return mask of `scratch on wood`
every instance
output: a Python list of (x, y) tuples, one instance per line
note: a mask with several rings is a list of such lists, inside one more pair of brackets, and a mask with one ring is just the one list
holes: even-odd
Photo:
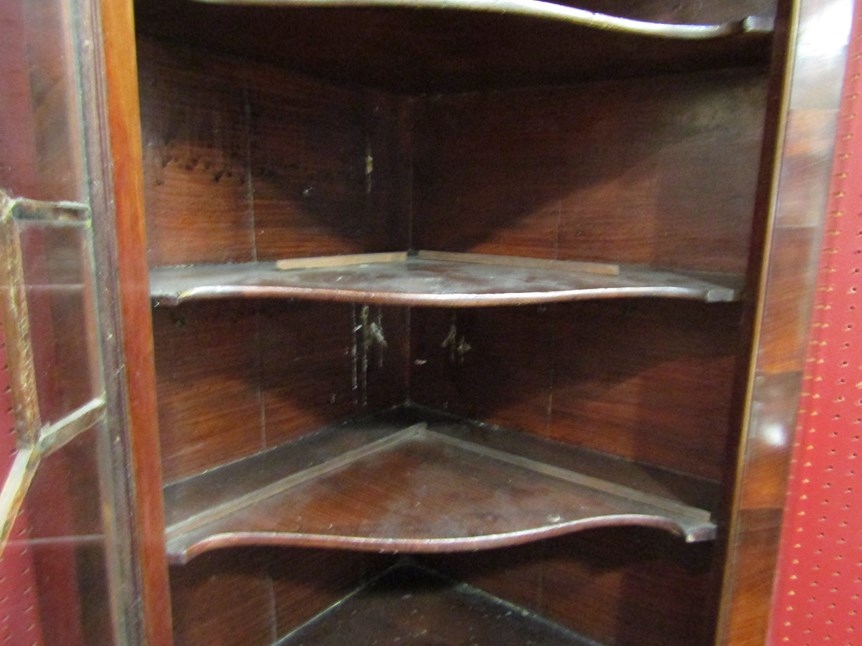
[(449, 360), (452, 365), (463, 365), (465, 355), (472, 350), (472, 347), (463, 334), (459, 334), (457, 323), (457, 314), (453, 314), (448, 334), (440, 345), (441, 348), (449, 350)]
[[(377, 368), (382, 368), (384, 364), (384, 351), (388, 345), (385, 336), (382, 318), (382, 309), (378, 307), (373, 315), (370, 306), (364, 305), (359, 309), (358, 316), (355, 304), (352, 308), (352, 326), (353, 336), (351, 352), (352, 362), (352, 389), (358, 393), (358, 401), (363, 406), (367, 406), (368, 380), (369, 367), (374, 364)], [(373, 361), (373, 354), (376, 350), (376, 361)]]

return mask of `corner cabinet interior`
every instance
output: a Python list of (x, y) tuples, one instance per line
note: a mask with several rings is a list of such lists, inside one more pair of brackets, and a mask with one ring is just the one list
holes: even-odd
[(176, 643), (309, 644), (431, 643), (460, 644), (699, 644), (713, 641), (720, 596), (726, 516), (735, 476), (741, 412), (737, 394), (746, 377), (764, 217), (756, 205), (769, 97), (776, 87), (773, 60), (775, 8), (760, 0), (684, 3), (587, 1), (578, 7), (530, 0), (219, 2), (136, 0), (144, 175), (164, 501), (174, 629)]

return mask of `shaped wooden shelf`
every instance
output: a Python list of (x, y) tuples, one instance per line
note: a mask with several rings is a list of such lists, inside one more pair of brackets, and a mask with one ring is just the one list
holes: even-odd
[(521, 646), (529, 644), (553, 644), (561, 646), (592, 646), (595, 642), (582, 637), (525, 609), (506, 602), (464, 583), (457, 582), (420, 567), (407, 564), (396, 566), (348, 596), (277, 642), (277, 646), (308, 644), (339, 646), (352, 643), (371, 644), (415, 643), (436, 644), (494, 644), (498, 646)]
[(294, 442), (169, 485), (165, 491), (168, 554), (173, 563), (182, 563), (207, 550), (240, 545), (273, 545), (340, 548), (397, 553), (456, 552), (511, 545), (596, 527), (634, 525), (664, 529), (690, 542), (714, 539), (716, 529), (708, 511), (715, 503), (716, 485), (520, 433), (450, 420), (429, 412), (405, 408), (364, 421), (330, 427)]
[(772, 22), (752, 15), (740, 20), (714, 24), (680, 24), (645, 21), (585, 10), (569, 4), (550, 2), (539, 0), (388, 0), (198, 0), (210, 4), (232, 6), (261, 6), (294, 8), (325, 7), (378, 9), (385, 8), (421, 11), (437, 10), (522, 16), (556, 21), (587, 29), (638, 36), (650, 36), (671, 39), (705, 40), (730, 36), (751, 32), (767, 32), (772, 29)]
[(220, 0), (195, 3), (182, 0), (139, 0), (136, 4), (137, 19), (144, 33), (226, 52), (240, 54), (322, 78), (407, 93), (461, 91), (491, 87), (536, 86), (587, 79), (621, 77), (766, 63), (773, 29), (773, 16), (745, 16), (715, 24), (684, 24), (644, 20), (599, 13), (568, 4), (527, 0)]
[(682, 298), (718, 302), (734, 301), (739, 297), (738, 278), (731, 276), (703, 277), (648, 268), (562, 261), (440, 252), (420, 252), (415, 256), (400, 252), (389, 254), (367, 254), (355, 256), (316, 258), (290, 261), (287, 269), (280, 269), (272, 262), (158, 268), (151, 271), (151, 296), (156, 306), (174, 306), (186, 301), (259, 297), (367, 303), (371, 304), (458, 307), (530, 304), (577, 300), (634, 297)]

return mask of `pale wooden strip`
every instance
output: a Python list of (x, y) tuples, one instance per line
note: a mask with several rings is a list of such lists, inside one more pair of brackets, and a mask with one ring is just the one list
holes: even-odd
[(413, 256), (418, 259), (477, 264), (483, 264), (499, 266), (525, 268), (562, 270), (615, 276), (620, 274), (620, 265), (614, 264), (580, 261), (569, 261), (512, 256), (424, 250), (420, 250)]
[(283, 259), (276, 261), (276, 268), (282, 270), (290, 270), (324, 268), (332, 268), (355, 265), (378, 263), (403, 262), (407, 260), (408, 255), (406, 251), (354, 254)]

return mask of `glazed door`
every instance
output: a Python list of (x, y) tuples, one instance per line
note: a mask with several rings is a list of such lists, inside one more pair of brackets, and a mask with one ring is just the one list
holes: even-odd
[(95, 56), (91, 5), (74, 0), (11, 0), (0, 7), (0, 30), (4, 35), (0, 58), (0, 277), (2, 313), (0, 447), (0, 642), (22, 645), (136, 643), (137, 622), (131, 613), (136, 587), (127, 510), (129, 495), (125, 477), (121, 400), (123, 387), (117, 371), (109, 277), (102, 270), (103, 246), (93, 222), (105, 207), (100, 155)]

